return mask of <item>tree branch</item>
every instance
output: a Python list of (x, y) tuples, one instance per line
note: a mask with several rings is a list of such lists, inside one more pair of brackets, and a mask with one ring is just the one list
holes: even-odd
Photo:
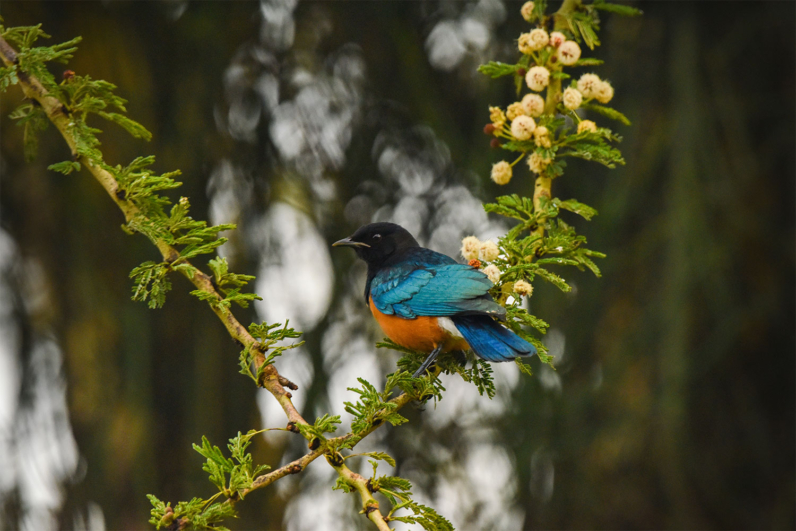
[(352, 471), (342, 462), (338, 464), (327, 456), (327, 461), (333, 466), (340, 476), (345, 482), (359, 493), (362, 500), (363, 506), (362, 512), (373, 522), (380, 531), (391, 531), (389, 527), (380, 511), (378, 501), (374, 498), (369, 486), (370, 484), (368, 480), (359, 474)]
[[(133, 203), (120, 198), (117, 194), (119, 190), (118, 183), (112, 174), (88, 158), (77, 153), (76, 140), (71, 129), (71, 120), (63, 103), (48, 92), (38, 79), (20, 70), (18, 75), (21, 88), (26, 98), (38, 102), (48, 118), (60, 132), (69, 147), (74, 159), (87, 168), (121, 210), (128, 222), (135, 218), (140, 219), (147, 219)], [(258, 370), (265, 361), (264, 351), (259, 343), (225, 306), (218, 304), (210, 304), (211, 308), (221, 321), (232, 338), (251, 350), (254, 354), (255, 365)], [(282, 386), (290, 384), (289, 380), (280, 376), (274, 365), (267, 365), (263, 371), (262, 385), (271, 392), (280, 404), (290, 422), (298, 424), (307, 424), (292, 403), (290, 395)], [(191, 267), (179, 270), (197, 289), (213, 295), (217, 300), (224, 300), (223, 296), (216, 290), (210, 277), (187, 261), (180, 262)], [(152, 240), (160, 252), (165, 262), (172, 263), (180, 257), (179, 252), (162, 239), (154, 238)], [(1, 35), (0, 38), (0, 55), (4, 64), (8, 67), (18, 63), (17, 53)]]

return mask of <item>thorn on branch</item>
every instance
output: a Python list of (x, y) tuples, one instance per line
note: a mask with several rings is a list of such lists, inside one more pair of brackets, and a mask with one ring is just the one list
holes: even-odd
[(288, 379), (280, 375), (279, 374), (278, 379), (279, 383), (284, 387), (286, 387), (292, 390), (298, 390), (298, 386), (294, 383)]
[(365, 516), (367, 516), (372, 512), (378, 510), (378, 505), (369, 504), (365, 507), (364, 512)]
[(292, 399), (292, 394), (289, 392), (285, 392), (285, 396), (289, 399)]
[(292, 421), (287, 424), (286, 429), (294, 433), (300, 433), (299, 429), (297, 427), (295, 422)]
[(296, 464), (288, 468), (287, 473), (290, 474), (295, 474), (300, 473), (303, 469), (302, 465)]
[(376, 486), (375, 488), (372, 482), (372, 478), (369, 478), (366, 483), (366, 486), (369, 492), (373, 493), (379, 490)]
[(337, 452), (332, 453), (327, 455), (327, 461), (334, 467), (339, 467), (343, 465), (343, 459), (341, 455)]
[(126, 190), (119, 188), (116, 189), (115, 195), (119, 200), (124, 201), (126, 200)]
[(377, 427), (383, 422), (383, 419), (379, 418), (377, 418), (372, 421), (372, 426)]
[(319, 438), (316, 437), (311, 440), (308, 446), (310, 450), (315, 450), (320, 447), (321, 442)]

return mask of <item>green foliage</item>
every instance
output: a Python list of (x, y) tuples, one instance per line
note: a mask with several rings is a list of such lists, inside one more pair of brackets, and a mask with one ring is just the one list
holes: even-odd
[(593, 111), (607, 118), (618, 121), (627, 126), (631, 125), (630, 120), (622, 113), (610, 107), (605, 106), (592, 103), (588, 103), (581, 105), (581, 108)]
[(395, 426), (404, 423), (408, 420), (396, 412), (397, 405), (389, 400), (389, 390), (381, 394), (372, 384), (361, 378), (357, 378), (362, 388), (347, 388), (360, 396), (356, 403), (344, 402), (345, 410), (354, 416), (351, 427), (354, 435), (360, 435), (373, 426), (385, 421)]
[(246, 450), (251, 443), (251, 439), (261, 431), (250, 430), (247, 434), (243, 435), (239, 431), (237, 436), (229, 440), (228, 448), (230, 452), (231, 458), (227, 458), (217, 446), (211, 445), (207, 438), (203, 436), (201, 446), (194, 444), (192, 448), (207, 459), (202, 469), (209, 474), (209, 480), (228, 498), (234, 495), (243, 496), (245, 490), (251, 488), (254, 479), (263, 472), (271, 468), (267, 465), (253, 466), (252, 457)]
[(605, 2), (604, 0), (595, 0), (592, 5), (594, 9), (615, 13), (624, 16), (639, 16), (644, 13), (640, 10), (633, 7)]
[(297, 424), (296, 426), (302, 436), (311, 441), (316, 440), (316, 438), (321, 445), (325, 444), (326, 440), (325, 433), (332, 433), (337, 430), (337, 426), (341, 421), (340, 416), (330, 416), (326, 413), (321, 417), (316, 419), (313, 425)]
[(230, 531), (225, 527), (218, 524), (225, 519), (236, 515), (234, 508), (230, 503), (211, 503), (213, 499), (207, 500), (195, 498), (188, 502), (179, 502), (173, 509), (170, 503), (165, 503), (149, 493), (148, 498), (153, 507), (149, 523), (157, 528), (155, 529), (170, 528), (176, 520), (181, 523), (177, 528), (182, 529)]
[[(392, 506), (390, 512), (384, 517), (388, 521), (398, 521), (409, 524), (417, 524), (427, 531), (453, 531), (453, 527), (447, 519), (440, 515), (432, 508), (419, 504), (413, 500), (411, 491), (412, 487), (411, 483), (406, 479), (394, 476), (388, 476), (384, 475), (377, 478), (376, 473), (377, 465), (375, 461), (371, 461), (374, 471), (373, 478), (370, 482), (371, 489), (384, 495), (390, 502)], [(395, 513), (402, 509), (411, 510), (411, 515), (395, 516)]]
[(17, 125), (23, 128), (23, 142), (25, 159), (30, 162), (35, 158), (38, 148), (38, 133), (46, 129), (50, 125), (46, 115), (39, 105), (29, 101), (19, 105), (8, 117), (17, 120)]
[[(246, 346), (240, 355), (240, 373), (250, 377), (259, 385), (263, 370), (286, 351), (304, 345), (303, 341), (287, 345), (276, 345), (282, 340), (301, 337), (302, 333), (288, 327), (289, 321), (286, 320), (284, 326), (280, 323), (268, 324), (264, 322), (260, 324), (252, 323), (248, 329), (251, 335), (258, 340), (258, 344)], [(252, 367), (255, 361), (252, 349), (257, 349), (261, 352), (269, 352), (264, 361), (257, 371), (252, 371)]]
[(228, 447), (231, 457), (227, 458), (217, 446), (211, 445), (207, 438), (203, 436), (201, 446), (194, 444), (193, 448), (207, 459), (202, 468), (209, 474), (210, 481), (218, 488), (219, 492), (208, 500), (194, 498), (188, 502), (180, 502), (173, 508), (153, 495), (147, 495), (152, 505), (150, 523), (158, 529), (171, 526), (175, 520), (179, 520), (179, 529), (201, 529), (226, 530), (227, 528), (218, 524), (225, 519), (236, 516), (233, 505), (228, 502), (213, 502), (221, 494), (227, 498), (238, 497), (243, 498), (247, 489), (251, 488), (253, 481), (261, 474), (271, 468), (267, 465), (253, 465), (252, 455), (246, 452), (253, 437), (262, 432), (252, 430), (245, 434), (240, 433), (229, 441)]
[(237, 274), (229, 272), (228, 265), (226, 258), (218, 257), (209, 261), (208, 264), (214, 275), (214, 279), (218, 290), (225, 295), (225, 298), (218, 303), (229, 307), (232, 301), (245, 308), (248, 307), (249, 302), (263, 299), (256, 294), (252, 293), (240, 293), (240, 289), (256, 277), (249, 275)]
[(483, 74), (488, 76), (494, 79), (508, 75), (513, 75), (517, 73), (518, 66), (494, 61), (490, 61), (489, 63), (479, 66), (478, 71)]
[(9, 86), (16, 85), (19, 81), (17, 73), (17, 65), (12, 65), (8, 67), (0, 67), (0, 91), (5, 92)]
[(48, 169), (54, 171), (62, 173), (65, 175), (68, 175), (76, 171), (80, 171), (81, 167), (81, 163), (74, 161), (64, 161), (62, 162), (53, 164), (47, 167)]
[(148, 305), (150, 309), (154, 309), (162, 307), (165, 302), (166, 293), (170, 290), (172, 286), (166, 275), (170, 270), (169, 266), (166, 262), (158, 263), (147, 261), (132, 270), (129, 277), (133, 279), (133, 300), (143, 302), (149, 299)]

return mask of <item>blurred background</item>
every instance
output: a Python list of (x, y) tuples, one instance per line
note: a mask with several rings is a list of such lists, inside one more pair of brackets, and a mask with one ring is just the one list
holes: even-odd
[[(556, 357), (557, 372), (534, 363), (534, 377), (522, 377), (513, 364), (494, 366), (499, 393), (492, 401), (450, 376), (443, 401), (407, 411), (408, 425), (378, 430), (357, 449), (387, 451), (398, 459), (396, 473), (413, 481), (418, 501), (432, 505), (462, 530), (585, 529), (794, 529), (794, 438), (794, 64), (796, 4), (788, 2), (644, 2), (642, 18), (603, 17), (602, 47), (585, 54), (606, 60), (592, 71), (614, 83), (614, 104), (632, 120), (633, 127), (616, 126), (627, 165), (614, 171), (576, 160), (553, 186), (555, 195), (594, 205), (601, 214), (591, 222), (566, 217), (603, 253), (601, 280), (574, 270), (561, 270), (575, 287), (568, 295), (537, 281), (530, 309), (552, 325), (544, 340)], [(8, 27), (41, 23), (56, 43), (80, 35), (84, 39), (69, 69), (117, 84), (132, 116), (155, 134), (149, 145), (104, 122), (103, 152), (109, 164), (126, 163), (139, 154), (156, 154), (158, 171), (182, 169), (184, 186), (171, 197), (190, 196), (195, 218), (239, 224), (222, 250), (237, 272), (256, 274), (261, 303), (235, 313), (241, 321), (285, 321), (305, 332), (306, 345), (279, 358), (278, 370), (301, 386), (293, 398), (306, 419), (342, 410), (359, 375), (379, 386), (399, 355), (373, 346), (381, 336), (362, 299), (364, 268), (349, 250), (332, 250), (328, 245), (374, 219), (401, 222), (426, 246), (456, 256), (461, 236), (496, 237), (508, 228), (506, 220), (485, 215), (480, 204), (502, 193), (532, 194), (532, 180), (524, 169), (503, 189), (488, 181), (490, 165), (504, 158), (481, 132), (491, 106), (514, 102), (510, 80), (490, 81), (474, 71), (482, 61), (517, 59), (514, 41), (527, 25), (518, 14), (521, 3), (506, 0), (385, 2), (175, 2), (3, 2), (0, 11)], [(154, 311), (131, 301), (130, 269), (159, 255), (144, 237), (121, 232), (122, 214), (86, 172), (64, 177), (45, 168), (70, 156), (53, 128), (44, 133), (35, 163), (22, 160), (22, 132), (7, 116), (22, 99), (15, 86), (0, 99), (0, 529), (148, 529), (148, 492), (173, 502), (214, 493), (191, 446), (205, 435), (221, 447), (239, 431), (286, 424), (275, 400), (238, 373), (237, 348), (205, 305), (188, 295), (191, 285), (177, 276), (164, 308)], [(322, 461), (247, 498), (233, 529), (306, 530), (368, 529), (353, 497), (331, 490), (335, 472)], [(253, 444), (254, 460), (278, 466), (307, 452), (303, 439), (272, 431)]]

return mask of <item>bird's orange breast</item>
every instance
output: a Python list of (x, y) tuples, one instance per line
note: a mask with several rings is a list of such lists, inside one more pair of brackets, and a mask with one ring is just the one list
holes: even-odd
[(443, 351), (458, 350), (465, 350), (470, 347), (463, 338), (453, 336), (446, 330), (438, 325), (438, 317), (418, 316), (412, 319), (407, 319), (394, 315), (385, 314), (379, 311), (374, 304), (372, 298), (369, 298), (369, 306), (373, 315), (379, 324), (386, 336), (396, 343), (404, 347), (429, 353), (439, 345), (444, 345)]

